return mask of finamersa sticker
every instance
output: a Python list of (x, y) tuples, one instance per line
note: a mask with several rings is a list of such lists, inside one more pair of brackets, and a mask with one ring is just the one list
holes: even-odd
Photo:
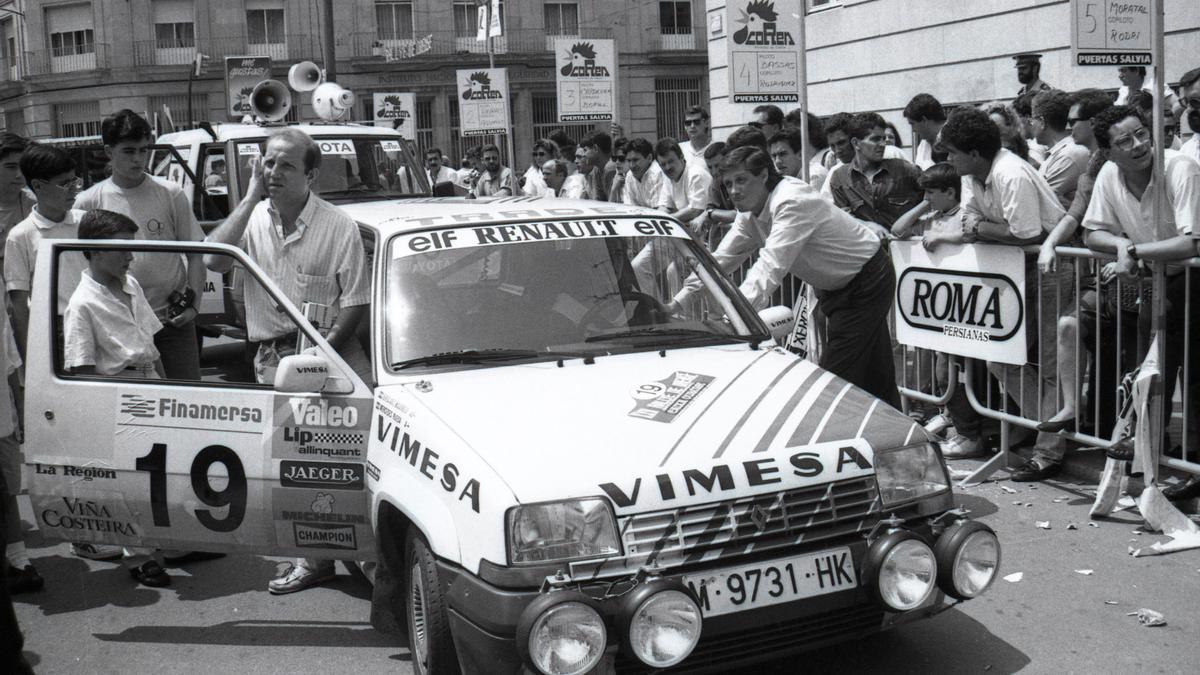
[(586, 219), (487, 225), (447, 229), (403, 235), (394, 247), (394, 257), (399, 258), (437, 251), (495, 245), (552, 241), (557, 242), (583, 239), (629, 237), (666, 237), (689, 239), (687, 232), (675, 222), (659, 218)]

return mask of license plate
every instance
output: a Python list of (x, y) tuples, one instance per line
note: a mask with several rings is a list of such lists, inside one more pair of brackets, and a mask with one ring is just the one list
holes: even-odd
[(789, 558), (728, 568), (702, 574), (685, 575), (684, 580), (699, 600), (703, 616), (716, 616), (820, 595), (856, 587), (857, 583), (850, 548), (842, 547)]

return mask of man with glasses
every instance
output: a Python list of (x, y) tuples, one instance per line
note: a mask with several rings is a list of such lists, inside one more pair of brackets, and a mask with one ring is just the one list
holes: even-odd
[(1064, 208), (1069, 208), (1073, 200), (1080, 175), (1085, 171), (1090, 154), (1087, 148), (1076, 143), (1067, 128), (1070, 118), (1071, 96), (1062, 90), (1048, 90), (1036, 94), (1033, 103), (1033, 124), (1036, 140), (1050, 149), (1038, 170), (1054, 191)]
[(685, 114), (683, 122), (685, 131), (688, 137), (688, 141), (680, 144), (680, 148), (683, 154), (683, 158), (689, 165), (703, 165), (704, 151), (711, 142), (710, 123), (710, 114), (703, 106), (695, 105), (688, 108)]
[(784, 115), (781, 109), (774, 105), (767, 104), (757, 106), (753, 111), (754, 119), (746, 124), (762, 132), (765, 138), (769, 139), (781, 130), (784, 123)]
[(540, 196), (546, 194), (547, 186), (543, 178), (542, 166), (551, 159), (557, 159), (558, 149), (557, 144), (546, 138), (536, 140), (531, 153), (532, 161), (530, 166), (521, 178), (522, 195), (531, 196)]
[[(1138, 109), (1128, 106), (1115, 106), (1097, 114), (1091, 122), (1098, 146), (1109, 151), (1109, 162), (1100, 170), (1084, 220), (1085, 244), (1094, 250), (1117, 254), (1116, 262), (1105, 267), (1101, 277), (1117, 275), (1133, 281), (1139, 273), (1140, 261), (1178, 261), (1198, 255), (1195, 234), (1200, 231), (1200, 164), (1176, 151), (1164, 149), (1163, 180), (1161, 186), (1153, 183), (1154, 148), (1151, 130)], [(1187, 335), (1200, 335), (1200, 311), (1184, 312), (1187, 297), (1200, 298), (1200, 273), (1187, 274), (1181, 267), (1167, 266), (1165, 301), (1166, 334), (1163, 402), (1172, 401), (1176, 369), (1180, 367)], [(1200, 401), (1200, 353), (1192, 353), (1185, 367), (1185, 379), (1190, 389), (1188, 398), (1193, 409), (1182, 413), (1185, 420), (1197, 418)], [(1184, 486), (1163, 491), (1170, 500), (1200, 496), (1200, 482), (1193, 478)], [(1153, 220), (1153, 207), (1157, 191), (1161, 193), (1164, 211)], [(1171, 417), (1171, 404), (1163, 405), (1163, 430)]]
[(628, 170), (626, 151), (628, 144), (628, 140), (622, 137), (618, 137), (613, 142), (613, 149), (612, 162), (614, 169), (614, 175), (611, 187), (608, 192), (608, 202), (621, 203), (625, 176)]

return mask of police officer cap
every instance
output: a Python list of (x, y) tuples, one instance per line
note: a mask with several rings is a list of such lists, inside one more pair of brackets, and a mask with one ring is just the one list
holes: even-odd
[(1015, 66), (1019, 66), (1025, 64), (1040, 64), (1041, 54), (1037, 53), (1026, 53), (1013, 56), (1015, 62)]

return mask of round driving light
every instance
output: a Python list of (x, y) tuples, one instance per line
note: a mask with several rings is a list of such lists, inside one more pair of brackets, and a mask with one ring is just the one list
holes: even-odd
[(598, 664), (603, 655), (606, 643), (606, 629), (602, 619), (595, 609), (581, 602), (569, 601), (552, 605), (538, 616), (530, 628), (527, 645), (530, 662), (541, 672), (547, 675), (575, 675), (588, 672)]
[(997, 537), (989, 527), (976, 521), (962, 520), (946, 530), (939, 539), (935, 547), (939, 570), (939, 585), (946, 594), (960, 600), (974, 598), (986, 590), (994, 580), (999, 569), (1000, 559), (1000, 546)]
[(654, 668), (666, 668), (676, 665), (688, 657), (696, 646), (700, 638), (702, 623), (701, 612), (695, 601), (689, 595), (677, 590), (665, 590), (653, 594), (638, 606), (630, 619), (629, 628), (629, 647), (642, 662)]
[(916, 534), (908, 531), (898, 530), (883, 536), (872, 545), (867, 554), (867, 580), (876, 599), (893, 611), (907, 611), (917, 608), (926, 602), (934, 590), (938, 576), (938, 564), (933, 552)]

